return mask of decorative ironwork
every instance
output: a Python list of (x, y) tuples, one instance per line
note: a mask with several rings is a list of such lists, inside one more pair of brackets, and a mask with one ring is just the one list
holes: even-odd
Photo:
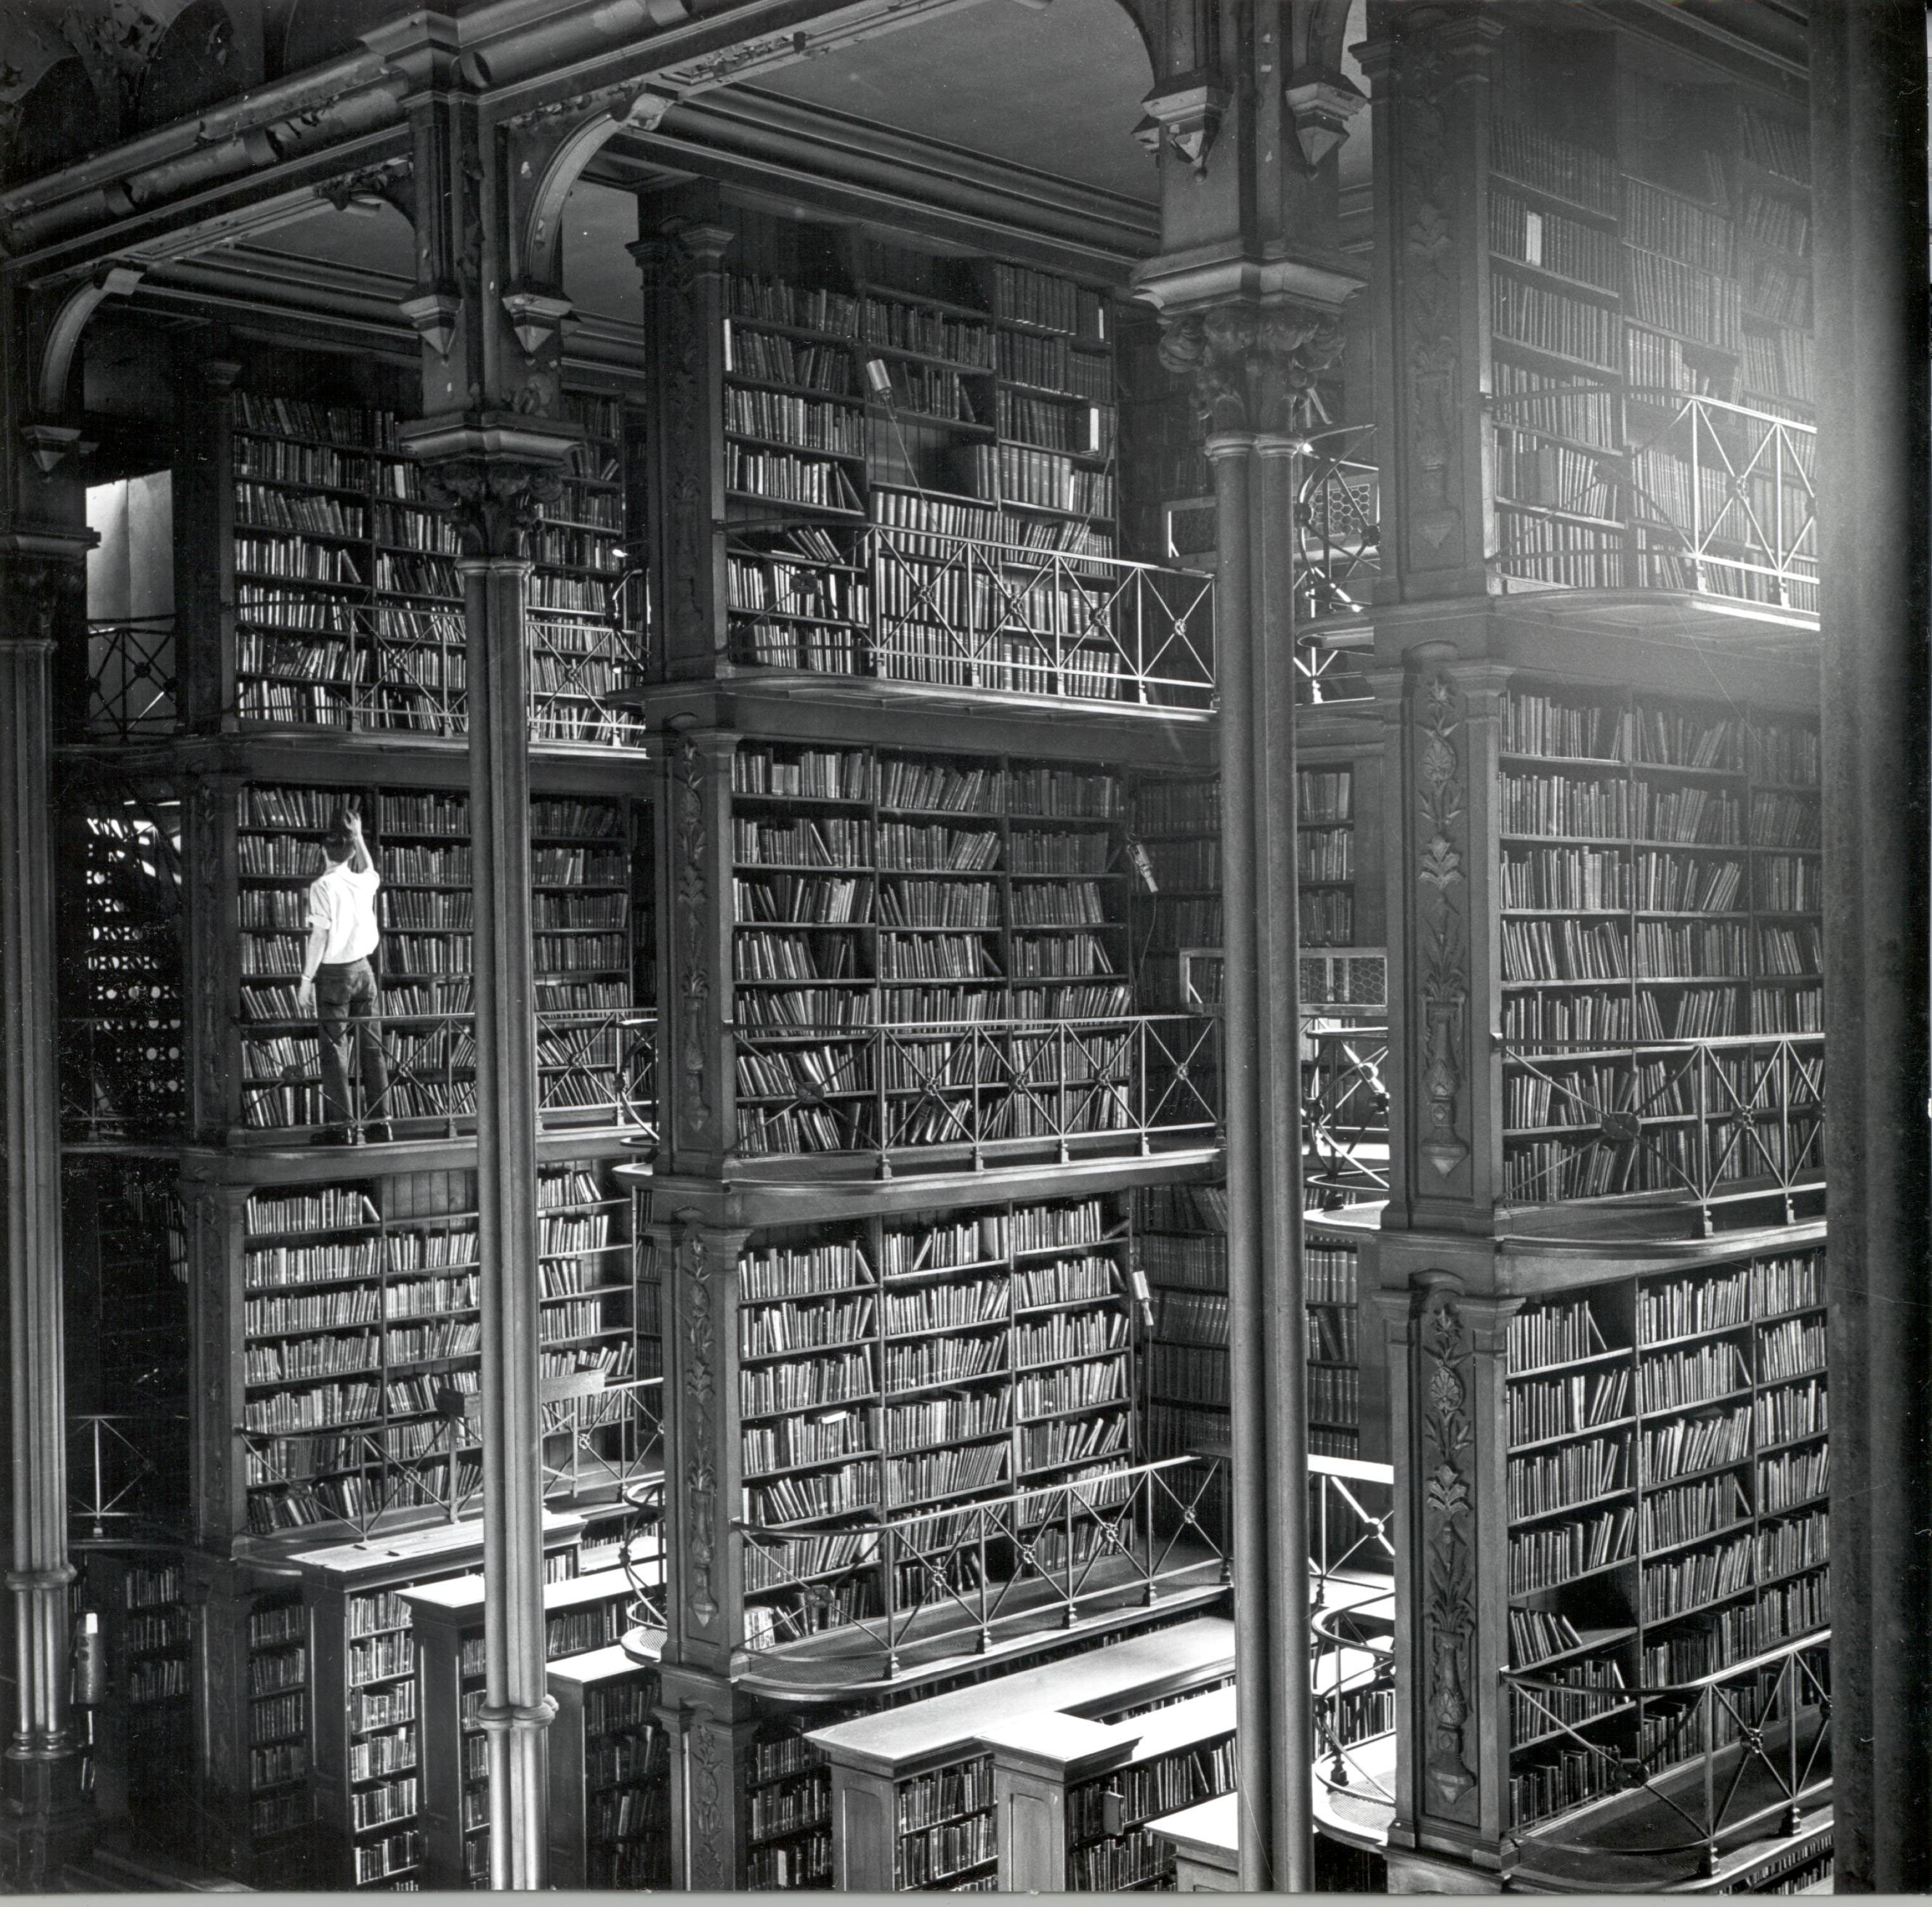
[[(968, 1639), (982, 1653), (1002, 1639), (1072, 1626), (1084, 1611), (1135, 1598), (1150, 1606), (1165, 1594), (1210, 1587), (1227, 1580), (1227, 1558), (1205, 1531), (1201, 1507), (1219, 1476), (1220, 1459), (1189, 1456), (1100, 1471), (1057, 1484), (1020, 1489), (944, 1510), (896, 1516), (852, 1533), (845, 1578), (877, 1577), (872, 1614), (860, 1606), (842, 1627), (862, 1679), (890, 1683), (903, 1670), (906, 1651), (914, 1643), (948, 1650)], [(733, 1526), (745, 1552), (747, 1589), (816, 1591), (828, 1573), (795, 1564), (799, 1535), (742, 1522)], [(765, 1650), (780, 1649), (789, 1639), (782, 1612)]]
[(71, 1541), (79, 1546), (182, 1542), (185, 1535), (184, 1503), (179, 1486), (185, 1474), (189, 1427), (184, 1415), (80, 1413), (68, 1415), (68, 1492)]
[[(1603, 1792), (1642, 1789), (1652, 1801), (1660, 1840), (1640, 1834), (1584, 1841), (1563, 1837), (1558, 1825), (1518, 1831), (1519, 1845), (1612, 1861), (1684, 1858), (1684, 1880), (1714, 1876), (1724, 1843), (1803, 1834), (1804, 1811), (1824, 1806), (1831, 1794), (1829, 1629), (1814, 1630), (1700, 1678), (1670, 1684), (1624, 1684), (1598, 1696), (1582, 1695), (1575, 1684), (1531, 1670), (1500, 1672), (1504, 1689), (1528, 1732), (1551, 1734), (1594, 1770)], [(1634, 1755), (1582, 1731), (1608, 1710), (1632, 1711), (1625, 1740), (1635, 1743)], [(1719, 1757), (1736, 1755), (1721, 1771)]]
[(974, 1157), (1051, 1142), (1067, 1159), (1076, 1140), (1102, 1138), (1146, 1150), (1154, 1138), (1218, 1134), (1221, 1066), (1219, 1019), (1210, 1015), (1168, 1015), (1069, 1019), (931, 1021), (849, 1028), (736, 1029), (734, 1038), (740, 1078), (755, 1077), (775, 1089), (763, 1095), (740, 1093), (740, 1151), (746, 1159), (814, 1151), (890, 1154), (907, 1148), (962, 1147)]
[[(1214, 706), (1213, 579), (1198, 572), (1063, 549), (1033, 548), (921, 529), (876, 526), (826, 531), (866, 586), (840, 603), (836, 616), (800, 624), (760, 624), (748, 616), (734, 641), (734, 667), (790, 669), (1024, 697), (1205, 709)], [(734, 559), (755, 565), (773, 556), (746, 525), (737, 526), (731, 550)]]
[(83, 727), (87, 739), (125, 742), (173, 733), (179, 721), (174, 618), (170, 615), (89, 623), (88, 705)]
[(1302, 1100), (1304, 1192), (1310, 1209), (1332, 1209), (1365, 1200), (1387, 1197), (1389, 1188), (1389, 1092), (1383, 1075), (1390, 1054), (1387, 1026), (1362, 1022), (1340, 1022), (1317, 1017), (1304, 1020), (1301, 1037)]
[[(1496, 400), (1496, 432), (1510, 448), (1519, 487), (1538, 490), (1534, 497), (1511, 498), (1499, 523), (1496, 566), (1505, 575), (1550, 586), (1682, 591), (1712, 599), (1712, 607), (1760, 610), (1798, 628), (1817, 628), (1819, 574), (1815, 473), (1816, 427), (1778, 414), (1708, 397), (1655, 391), (1645, 394), (1671, 414), (1651, 435), (1631, 445), (1591, 449), (1542, 427), (1543, 407), (1599, 388), (1579, 383)], [(1580, 553), (1574, 536), (1558, 550), (1536, 533), (1538, 520), (1581, 520), (1578, 536), (1594, 524), (1595, 533)]]
[[(1606, 1052), (1594, 1042), (1506, 1042), (1501, 1050), (1510, 1077), (1532, 1078), (1549, 1087), (1546, 1132), (1559, 1141), (1575, 1138), (1578, 1149), (1508, 1179), (1510, 1198), (1525, 1204), (1641, 1193), (1680, 1192), (1699, 1206), (1707, 1234), (1714, 1228), (1715, 1207), (1766, 1199), (1781, 1203), (1784, 1223), (1795, 1222), (1797, 1199), (1824, 1189), (1825, 1045), (1823, 1034), (1792, 1034), (1645, 1042)], [(1587, 1066), (1567, 1056), (1587, 1051)]]
[(1396, 1657), (1391, 1637), (1394, 1617), (1394, 1474), (1392, 1466), (1311, 1453), (1307, 1460), (1311, 1497), (1310, 1627), (1317, 1777), (1329, 1789), (1392, 1807), (1395, 1798), (1384, 1778), (1393, 1768), (1393, 1755), (1366, 1753), (1374, 1744), (1387, 1744), (1394, 1732)]

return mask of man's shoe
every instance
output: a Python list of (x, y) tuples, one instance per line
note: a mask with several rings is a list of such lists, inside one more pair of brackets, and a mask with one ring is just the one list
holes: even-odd
[(393, 1142), (394, 1135), (391, 1127), (387, 1123), (371, 1123), (364, 1128), (364, 1136), (368, 1143), (374, 1144), (385, 1144)]
[(356, 1142), (349, 1133), (335, 1129), (328, 1129), (316, 1132), (312, 1137), (310, 1143), (316, 1146), (333, 1147), (349, 1147)]

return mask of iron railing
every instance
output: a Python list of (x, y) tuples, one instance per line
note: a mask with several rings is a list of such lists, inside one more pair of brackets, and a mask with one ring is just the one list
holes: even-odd
[(90, 622), (88, 631), (88, 679), (86, 730), (88, 739), (127, 742), (172, 733), (178, 723), (174, 618), (171, 615)]
[(1396, 1657), (1394, 1647), (1394, 1474), (1392, 1466), (1310, 1454), (1307, 1460), (1311, 1494), (1310, 1653), (1317, 1777), (1328, 1788), (1393, 1806), (1390, 1758), (1365, 1754), (1370, 1744), (1384, 1741), (1395, 1728)]
[(1384, 1075), (1390, 1053), (1387, 1026), (1316, 1015), (1304, 1019), (1301, 1039), (1302, 1102), (1304, 1193), (1310, 1209), (1328, 1210), (1385, 1197), (1389, 1189), (1389, 1093)]
[[(767, 1651), (834, 1628), (888, 1681), (901, 1673), (909, 1646), (970, 1642), (980, 1654), (992, 1650), (1003, 1629), (1019, 1634), (1075, 1626), (1084, 1609), (1133, 1597), (1150, 1609), (1166, 1594), (1226, 1583), (1227, 1558), (1206, 1530), (1199, 1509), (1220, 1468), (1220, 1459), (1190, 1456), (1101, 1470), (1054, 1484), (1023, 1488), (941, 1510), (920, 1511), (836, 1531), (736, 1522), (747, 1597), (788, 1591), (800, 1599), (793, 1609), (778, 1608), (771, 1630), (747, 1644)], [(816, 1613), (841, 1585), (862, 1587), (830, 1623)]]
[[(302, 1492), (303, 1522), (337, 1522), (366, 1539), (397, 1513), (432, 1510), (453, 1524), (476, 1507), (482, 1489), (478, 1425), (481, 1396), (452, 1387), (442, 1393), (436, 1415), (274, 1432), (238, 1426), (250, 1492), (289, 1486)], [(550, 1501), (619, 1500), (661, 1471), (662, 1378), (586, 1373), (546, 1383), (552, 1394), (542, 1402), (544, 1495)], [(257, 1536), (286, 1527), (266, 1517)]]
[[(148, 1026), (128, 1019), (68, 1017), (61, 1023), (64, 1133), (72, 1140), (161, 1137), (181, 1130), (187, 1114), (179, 1025), (158, 1018)], [(648, 1137), (656, 1132), (656, 1017), (649, 1009), (618, 1007), (538, 1013), (536, 1027), (542, 1129), (611, 1126)], [(373, 1015), (368, 1021), (382, 1042), (389, 1078), (386, 1096), (363, 1100), (359, 1047), (352, 1036), (350, 1075), (361, 1112), (350, 1123), (357, 1135), (385, 1126), (407, 1138), (454, 1137), (474, 1129), (475, 1015), (469, 1011)], [(314, 1019), (238, 1021), (242, 1063), (242, 1141), (266, 1143), (328, 1129), (320, 1084), (320, 1036)]]
[(739, 1151), (746, 1159), (819, 1153), (890, 1154), (906, 1149), (961, 1148), (976, 1165), (989, 1156), (1049, 1143), (1069, 1158), (1078, 1141), (1106, 1141), (1148, 1150), (1154, 1140), (1196, 1136), (1206, 1143), (1219, 1134), (1220, 1025), (1213, 1015), (1156, 1015), (1072, 1019), (936, 1021), (814, 1030), (736, 1029)]
[(164, 1412), (142, 1414), (76, 1412), (68, 1414), (68, 1465), (70, 1524), (75, 1542), (92, 1546), (183, 1541), (186, 1523), (186, 1477), (189, 1426), (185, 1415)]
[(1335, 428), (1311, 436), (1298, 460), (1293, 560), (1293, 598), (1297, 660), (1304, 700), (1316, 703), (1360, 698), (1366, 693), (1352, 652), (1366, 644), (1374, 590), (1382, 572), (1382, 500), (1378, 467), (1363, 458), (1372, 444), (1372, 425)]
[(1586, 1042), (1504, 1041), (1506, 1185), (1513, 1203), (1532, 1204), (1637, 1194), (1678, 1193), (1699, 1207), (1708, 1233), (1718, 1206), (1765, 1199), (1781, 1204), (1784, 1223), (1796, 1222), (1797, 1200), (1823, 1189), (1824, 1035), (1786, 1034), (1638, 1043), (1612, 1051)]
[[(260, 638), (260, 652), (244, 652), (234, 713), (244, 723), (458, 738), (467, 733), (466, 643), (460, 605), (428, 610), (357, 605), (346, 615), (343, 628), (298, 638)], [(531, 606), (526, 616), (532, 741), (641, 748), (644, 739), (640, 717), (620, 698), (646, 679), (647, 641), (638, 628), (599, 615)], [(90, 680), (84, 732), (87, 739), (127, 741), (173, 733), (178, 725), (178, 664), (172, 618), (94, 624), (90, 631)]]
[(1550, 405), (1574, 401), (1586, 387), (1574, 386), (1498, 400), (1496, 431), (1499, 493), (1496, 564), (1504, 574), (1558, 586), (1684, 591), (1723, 606), (1766, 613), (1798, 627), (1816, 628), (1819, 580), (1815, 483), (1816, 427), (1714, 397), (1655, 391), (1636, 394), (1669, 411), (1667, 419), (1648, 437), (1625, 447), (1593, 448), (1552, 430)]
[(818, 588), (823, 573), (808, 559), (748, 544), (741, 530), (732, 562), (769, 578), (767, 597), (734, 604), (733, 656), (737, 663), (1022, 696), (1208, 709), (1214, 705), (1212, 579), (1198, 572), (1106, 556), (991, 542), (967, 536), (870, 525), (848, 532), (848, 568), (859, 586), (830, 613), (819, 598), (790, 592)]
[[(1653, 1840), (1620, 1822), (1617, 1834), (1598, 1838), (1564, 1838), (1559, 1818), (1518, 1830), (1520, 1846), (1614, 1861), (1682, 1858), (1702, 1878), (1715, 1875), (1725, 1841), (1802, 1834), (1804, 1811), (1822, 1805), (1831, 1792), (1829, 1629), (1820, 1628), (1708, 1675), (1671, 1684), (1617, 1684), (1590, 1690), (1534, 1669), (1502, 1672), (1517, 1743), (1547, 1739), (1578, 1758), (1585, 1797), (1643, 1790), (1660, 1807), (1666, 1837)], [(1619, 1723), (1611, 1739), (1598, 1732), (1607, 1720)]]

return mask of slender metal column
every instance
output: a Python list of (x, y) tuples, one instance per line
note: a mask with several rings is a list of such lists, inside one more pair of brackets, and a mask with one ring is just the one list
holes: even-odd
[(6, 1762), (8, 1870), (0, 1879), (14, 1891), (32, 1891), (58, 1882), (60, 1866), (78, 1849), (86, 1816), (70, 1705), (67, 1436), (56, 1026), (56, 981), (50, 789), (52, 654), (64, 602), (77, 615), (80, 567), (69, 558), (38, 556), (0, 560), (0, 1126), (5, 1139), (4, 1219), (10, 1390), (12, 1552), (5, 1584), (13, 1598), (16, 1708)]
[(1923, 433), (1929, 385), (1924, 250), (1928, 211), (1925, 19), (1922, 7), (1870, 0), (1813, 10), (1811, 97), (1821, 391), (1817, 486), (1823, 640), (1824, 898), (1832, 1461), (1832, 1652), (1838, 1891), (1918, 1893), (1932, 1887), (1932, 1480), (1924, 1456), (1932, 1429), (1932, 1319), (1925, 1290), (1932, 1247), (1932, 1174), (1926, 1120), (1932, 1084), (1932, 850), (1928, 739), (1932, 698), (1926, 631), (1932, 608), (1932, 523)]
[(1292, 616), (1294, 510), (1298, 439), (1270, 433), (1258, 439), (1256, 637), (1250, 653), (1261, 942), (1258, 967), (1262, 1213), (1262, 1293), (1268, 1411), (1264, 1426), (1270, 1624), (1277, 1690), (1274, 1708), (1274, 1885), (1285, 1891), (1307, 1891), (1312, 1883), (1313, 1724), (1306, 1644), (1309, 1621), (1305, 1292), (1302, 1249), (1302, 1170), (1294, 671)]
[(546, 1689), (539, 1379), (538, 1228), (536, 1200), (538, 1088), (530, 876), (527, 660), (524, 622), (528, 559), (500, 553), (464, 557), (476, 923), (473, 985), (476, 1019), (486, 1682), (482, 1720), (488, 1744), (492, 1889), (541, 1889), (545, 1882), (548, 1729), (555, 1709)]
[(1205, 442), (1216, 489), (1217, 550), (1216, 648), (1220, 713), (1222, 868), (1224, 1115), (1226, 1136), (1233, 1570), (1236, 1627), (1241, 1886), (1248, 1891), (1274, 1889), (1278, 1638), (1270, 1632), (1268, 1305), (1264, 1281), (1265, 1168), (1262, 1153), (1259, 988), (1262, 880), (1256, 824), (1259, 763), (1256, 655), (1259, 644), (1252, 571), (1255, 543), (1254, 436), (1247, 432), (1216, 432)]

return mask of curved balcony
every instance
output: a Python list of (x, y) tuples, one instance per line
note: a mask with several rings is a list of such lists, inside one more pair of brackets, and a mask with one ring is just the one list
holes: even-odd
[(1703, 1676), (1669, 1684), (1622, 1685), (1598, 1693), (1534, 1670), (1503, 1672), (1520, 1741), (1530, 1735), (1570, 1758), (1571, 1788), (1586, 1798), (1556, 1818), (1518, 1828), (1514, 1882), (1544, 1892), (1773, 1891), (1764, 1882), (1797, 1870), (1830, 1848), (1832, 1781), (1829, 1630), (1818, 1630)]
[(1615, 1226), (1712, 1237), (1720, 1226), (1791, 1226), (1822, 1216), (1824, 1186), (1825, 1036), (1814, 1033), (1650, 1042), (1603, 1051), (1580, 1042), (1503, 1041), (1508, 1120), (1504, 1168), (1511, 1203), (1526, 1236), (1579, 1235)]
[(1207, 1606), (1226, 1594), (1227, 1558), (1208, 1533), (1203, 1507), (1218, 1480), (1219, 1461), (1186, 1457), (1126, 1466), (1058, 1484), (1022, 1488), (948, 1507), (860, 1520), (836, 1528), (736, 1525), (750, 1614), (764, 1594), (778, 1597), (747, 1639), (742, 1681), (746, 1687), (774, 1696), (818, 1699), (899, 1688), (1024, 1653), (1048, 1639), (1124, 1630), (1160, 1614)]
[(1318, 1832), (1340, 1845), (1375, 1855), (1384, 1849), (1395, 1806), (1396, 1684), (1393, 1468), (1388, 1465), (1311, 1455), (1308, 1460), (1311, 1498), (1310, 1657), (1315, 1731), (1312, 1777)]

